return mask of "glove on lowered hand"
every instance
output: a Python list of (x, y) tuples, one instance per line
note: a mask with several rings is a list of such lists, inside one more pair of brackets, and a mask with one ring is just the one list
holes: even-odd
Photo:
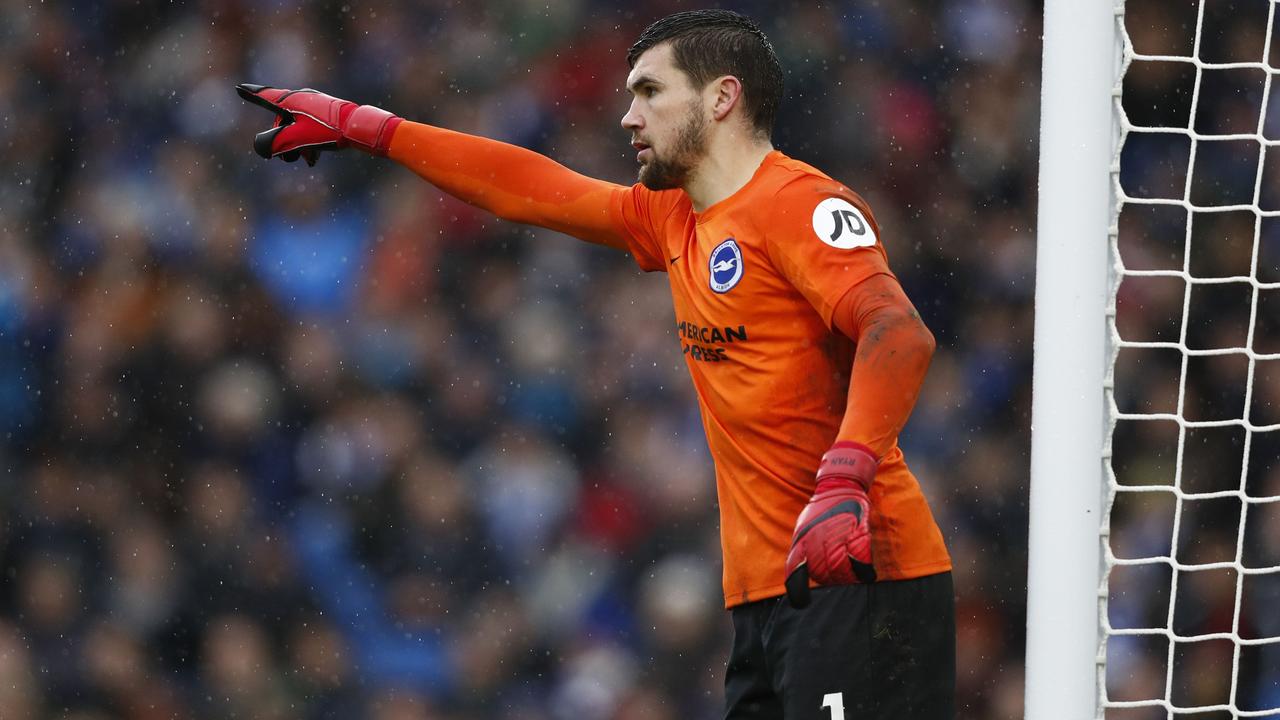
[(871, 555), (869, 492), (879, 461), (868, 447), (855, 442), (837, 442), (823, 457), (818, 471), (815, 491), (808, 504), (798, 517), (785, 567), (787, 595), (792, 605), (798, 608), (806, 607), (810, 600), (809, 580), (821, 585), (832, 585), (875, 582), (876, 574)]

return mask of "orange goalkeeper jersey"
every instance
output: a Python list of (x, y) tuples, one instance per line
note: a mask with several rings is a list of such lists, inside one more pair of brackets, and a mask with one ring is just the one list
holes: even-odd
[[(702, 419), (716, 469), (724, 566), (723, 583), (727, 607), (784, 593), (785, 561), (796, 519), (812, 494), (819, 460), (836, 438), (847, 407), (855, 344), (833, 328), (832, 314), (846, 293), (857, 292), (858, 283), (876, 274), (891, 275), (875, 221), (862, 199), (818, 170), (774, 150), (741, 190), (698, 214), (683, 190), (651, 191), (640, 185), (627, 187), (582, 176), (541, 155), (500, 142), (406, 121), (395, 131), (389, 155), (438, 187), (507, 219), (551, 228), (594, 242), (628, 249), (643, 270), (668, 272), (674, 303), (676, 332), (698, 396)], [(870, 493), (873, 559), (880, 579), (908, 579), (950, 570), (950, 559), (929, 508), (895, 441), (883, 458)]]
[[(832, 330), (832, 313), (844, 294), (873, 274), (891, 274), (874, 219), (862, 198), (812, 167), (773, 150), (744, 188), (698, 215), (683, 190), (653, 192), (639, 185), (613, 191), (612, 216), (625, 229), (631, 251), (642, 270), (668, 272), (674, 303), (676, 333), (696, 389), (707, 439), (716, 465), (727, 607), (784, 593), (784, 564), (797, 517), (810, 498), (820, 457), (835, 440), (845, 412), (854, 352), (853, 341)], [(888, 580), (918, 577), (951, 569), (949, 554), (919, 486), (895, 443), (880, 465), (871, 492), (873, 557), (879, 578)]]

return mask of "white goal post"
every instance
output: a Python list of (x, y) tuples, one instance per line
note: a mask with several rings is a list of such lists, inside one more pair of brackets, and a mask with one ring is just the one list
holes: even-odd
[(1280, 99), (1271, 92), (1280, 54), (1273, 42), (1278, 0), (1186, 0), (1179, 4), (1148, 0), (1126, 0), (1045, 0), (1033, 392), (1027, 624), (1026, 719), (1031, 720), (1205, 717), (1280, 717), (1280, 153)]
[(1098, 588), (1102, 571), (1100, 541), (1105, 416), (1103, 382), (1107, 357), (1105, 317), (1108, 289), (1108, 233), (1114, 208), (1110, 179), (1114, 145), (1112, 90), (1118, 73), (1115, 9), (1111, 0), (1046, 0), (1044, 20), (1033, 386), (1027, 627), (1026, 716), (1029, 720), (1081, 720), (1095, 716), (1098, 696), (1096, 659), (1100, 645)]

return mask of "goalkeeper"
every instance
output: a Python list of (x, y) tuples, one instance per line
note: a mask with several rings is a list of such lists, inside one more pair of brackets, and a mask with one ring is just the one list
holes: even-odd
[(820, 171), (774, 150), (770, 137), (782, 90), (782, 71), (769, 41), (749, 18), (724, 10), (678, 12), (649, 26), (628, 53), (631, 105), (621, 122), (637, 152), (639, 183), (629, 187), (588, 178), (523, 148), (413, 122), (316, 92), (240, 85), (241, 96), (276, 113), (275, 125), (254, 138), (258, 154), (314, 163), (321, 151), (352, 147), (391, 158), (448, 193), (514, 222), (538, 225), (631, 253), (641, 269), (669, 274), (678, 338), (691, 374), (716, 472), (724, 565), (723, 588), (736, 632), (725, 679), (728, 720), (891, 719), (935, 720), (954, 716), (954, 607), (950, 559), (935, 521), (896, 441), (912, 410), (935, 344), (889, 267), (876, 222), (863, 198)]

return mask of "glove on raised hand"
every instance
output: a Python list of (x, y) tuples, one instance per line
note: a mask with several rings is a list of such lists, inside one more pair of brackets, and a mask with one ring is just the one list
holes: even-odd
[(787, 595), (792, 605), (798, 608), (806, 607), (810, 600), (809, 580), (821, 585), (832, 585), (875, 582), (876, 572), (872, 561), (869, 525), (870, 501), (868, 494), (879, 462), (868, 447), (855, 442), (837, 442), (823, 457), (817, 474), (815, 491), (808, 504), (799, 515), (785, 567)]
[(274, 112), (277, 117), (272, 128), (256, 134), (253, 149), (264, 158), (280, 157), (290, 163), (301, 157), (314, 167), (320, 151), (353, 147), (380, 156), (385, 156), (395, 129), (402, 119), (382, 109), (336, 98), (312, 89), (288, 90), (252, 84), (236, 85), (237, 93), (245, 100)]

